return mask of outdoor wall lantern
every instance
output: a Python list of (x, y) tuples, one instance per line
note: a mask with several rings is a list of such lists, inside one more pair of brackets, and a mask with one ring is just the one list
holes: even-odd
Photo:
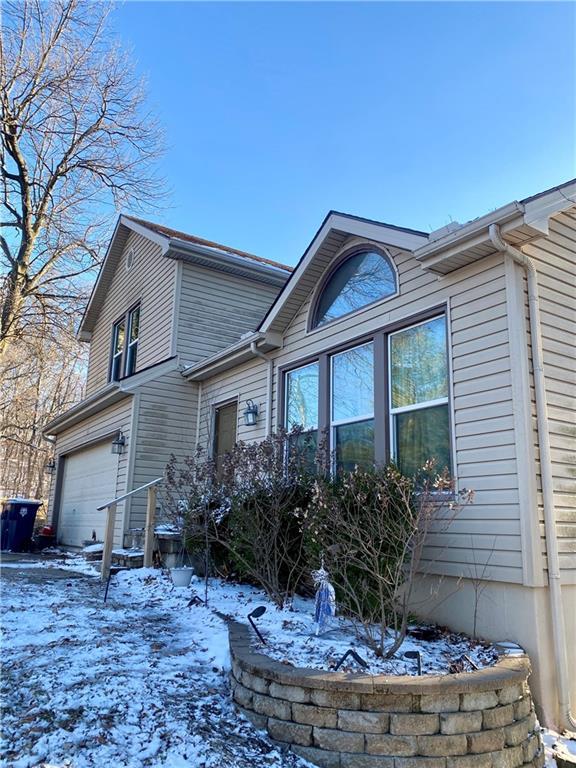
[(52, 457), (45, 465), (44, 469), (46, 474), (51, 475), (53, 475), (56, 469), (56, 463), (54, 458)]
[(244, 417), (244, 421), (246, 426), (252, 426), (256, 425), (258, 418), (258, 405), (254, 403), (250, 398), (246, 402), (247, 406), (243, 413)]
[(126, 443), (125, 437), (121, 431), (119, 431), (116, 436), (112, 442), (112, 448), (111, 450), (112, 454), (117, 454), (119, 455), (123, 453), (124, 447)]

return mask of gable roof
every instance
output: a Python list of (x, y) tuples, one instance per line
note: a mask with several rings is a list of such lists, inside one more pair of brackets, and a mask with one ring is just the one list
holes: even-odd
[(81, 321), (77, 336), (82, 341), (89, 341), (131, 231), (135, 232), (158, 244), (161, 249), (160, 257), (166, 257), (194, 262), (202, 266), (228, 272), (273, 284), (280, 288), (291, 273), (292, 267), (209, 240), (128, 215), (120, 215), (118, 219), (111, 239)]
[(413, 251), (428, 241), (428, 234), (421, 231), (397, 226), (331, 210), (326, 216), (320, 227), (289, 278), (265, 316), (257, 330), (264, 333), (275, 332), (282, 332), (316, 284), (334, 256), (352, 235), (402, 250)]
[(227, 253), (260, 263), (268, 265), (292, 273), (293, 267), (271, 260), (257, 256), (247, 252), (177, 230), (172, 229), (156, 223), (130, 216), (124, 216), (124, 218), (140, 225), (153, 232), (170, 240), (178, 240), (214, 249), (223, 253)]

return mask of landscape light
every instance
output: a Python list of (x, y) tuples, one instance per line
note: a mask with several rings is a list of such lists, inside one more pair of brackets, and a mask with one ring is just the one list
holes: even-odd
[(266, 641), (265, 640), (256, 626), (253, 619), (261, 617), (266, 611), (266, 606), (257, 606), (253, 611), (248, 614), (248, 619), (252, 627), (263, 644), (266, 645)]

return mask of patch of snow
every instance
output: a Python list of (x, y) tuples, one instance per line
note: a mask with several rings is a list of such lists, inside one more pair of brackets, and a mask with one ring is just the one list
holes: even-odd
[(181, 527), (174, 524), (168, 523), (163, 523), (155, 526), (154, 532), (157, 534), (181, 534)]
[(83, 552), (87, 553), (91, 553), (102, 552), (104, 548), (104, 547), (103, 543), (95, 543), (97, 544), (88, 545), (83, 548)]
[[(254, 645), (274, 659), (294, 665), (324, 670), (333, 669), (343, 655), (352, 647), (367, 663), (366, 672), (376, 674), (417, 675), (417, 661), (404, 654), (416, 651), (420, 652), (423, 674), (447, 674), (451, 663), (459, 661), (465, 655), (479, 668), (490, 666), (496, 662), (498, 654), (490, 644), (471, 640), (467, 636), (447, 631), (432, 629), (435, 639), (427, 640), (409, 634), (391, 660), (379, 658), (356, 637), (352, 623), (345, 616), (332, 619), (331, 629), (317, 636), (314, 618), (314, 600), (298, 597), (294, 599), (291, 611), (281, 610), (275, 607), (260, 589), (244, 585), (237, 585), (211, 580), (208, 595), (209, 605), (225, 615), (248, 624), (248, 614), (258, 606), (266, 606), (266, 612), (254, 622), (266, 640), (266, 648), (262, 647), (257, 638), (253, 638)], [(343, 671), (361, 671), (354, 661), (349, 660), (339, 668)], [(203, 597), (200, 582), (193, 580), (199, 596)], [(472, 669), (466, 665), (465, 670)]]
[(576, 734), (572, 734), (566, 733), (561, 735), (550, 729), (542, 728), (542, 737), (545, 745), (546, 761), (546, 768), (557, 768), (557, 763), (555, 759), (555, 755), (568, 761), (576, 762)]

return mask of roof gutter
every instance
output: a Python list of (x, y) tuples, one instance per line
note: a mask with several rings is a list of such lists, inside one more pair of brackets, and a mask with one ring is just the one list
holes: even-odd
[(169, 250), (190, 257), (194, 261), (198, 261), (214, 268), (247, 274), (255, 279), (259, 279), (282, 287), (291, 273), (278, 267), (253, 261), (248, 258), (226, 253), (221, 254), (211, 248), (197, 244), (190, 243), (177, 239), (171, 239), (169, 243)]
[(118, 383), (113, 383), (77, 404), (48, 423), (42, 431), (43, 435), (52, 436), (61, 432), (80, 421), (127, 396), (129, 393), (122, 390)]
[(492, 244), (499, 252), (503, 253), (524, 268), (527, 277), (529, 301), (529, 318), (532, 346), (533, 376), (534, 380), (540, 461), (540, 471), (542, 483), (544, 520), (547, 557), (550, 607), (552, 618), (552, 630), (555, 653), (556, 672), (558, 683), (560, 714), (563, 728), (576, 729), (576, 720), (570, 709), (569, 679), (564, 614), (562, 598), (554, 496), (551, 452), (550, 448), (548, 410), (543, 363), (543, 354), (537, 269), (534, 263), (526, 254), (510, 245), (502, 238), (500, 228), (495, 222), (489, 226), (489, 237)]

